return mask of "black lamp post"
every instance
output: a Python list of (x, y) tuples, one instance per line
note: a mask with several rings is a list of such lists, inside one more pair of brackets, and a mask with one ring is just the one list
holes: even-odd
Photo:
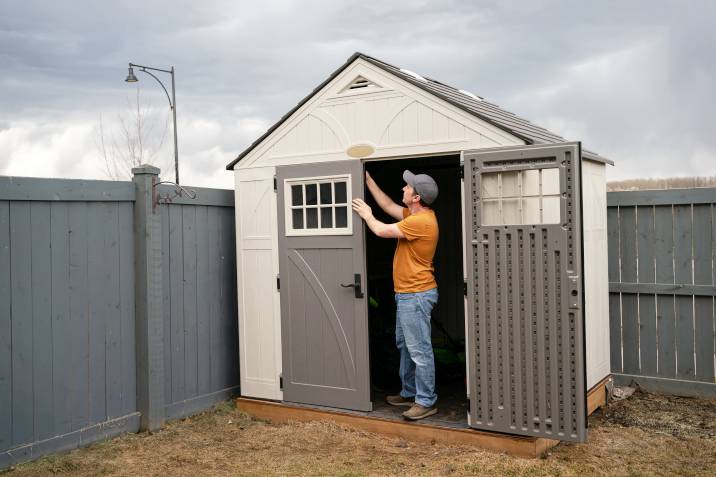
[[(174, 67), (172, 66), (170, 70), (161, 69), (152, 67), (135, 64), (129, 62), (128, 74), (125, 81), (129, 83), (133, 83), (138, 81), (138, 78), (134, 75), (133, 67), (141, 68), (139, 70), (154, 78), (160, 85), (163, 89), (168, 99), (173, 115), (174, 146), (175, 166), (175, 180), (176, 184), (179, 184), (179, 173), (178, 154), (177, 135), (176, 112), (175, 87), (175, 82)], [(157, 71), (171, 74), (171, 90), (172, 88), (171, 98), (163, 83), (152, 73), (147, 70)]]

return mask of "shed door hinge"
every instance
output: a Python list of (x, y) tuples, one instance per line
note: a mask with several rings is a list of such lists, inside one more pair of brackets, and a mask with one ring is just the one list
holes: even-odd
[(281, 373), (279, 376), (279, 382), (280, 390), (283, 390), (283, 377)]
[(276, 193), (277, 189), (277, 178), (275, 175), (273, 178), (273, 189)]
[(463, 290), (464, 296), (467, 296), (468, 294), (468, 285), (466, 279), (463, 284)]
[(276, 277), (276, 282), (277, 290), (281, 291), (280, 290), (280, 277), (278, 274)]
[(461, 180), (464, 179), (464, 167), (460, 167), (459, 172), (459, 176)]

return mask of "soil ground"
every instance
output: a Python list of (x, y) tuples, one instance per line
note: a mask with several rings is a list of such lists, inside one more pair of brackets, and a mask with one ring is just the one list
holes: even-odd
[(19, 477), (57, 475), (87, 476), (104, 475), (108, 476), (289, 475), (445, 475), (452, 476), (475, 475), (548, 476), (557, 475), (716, 475), (716, 400), (710, 401), (649, 394), (638, 391), (629, 398), (611, 403), (591, 416), (588, 443), (576, 445), (561, 444), (538, 459), (523, 459), (467, 447), (440, 445), (419, 445), (400, 439), (385, 437), (326, 422), (295, 423), (278, 425), (255, 420), (240, 412), (230, 403), (221, 404), (212, 410), (190, 418), (170, 423), (158, 433), (130, 434), (60, 455), (49, 456), (1, 473), (2, 477)]

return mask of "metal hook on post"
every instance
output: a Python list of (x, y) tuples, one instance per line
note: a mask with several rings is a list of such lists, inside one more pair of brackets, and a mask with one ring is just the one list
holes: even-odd
[[(172, 181), (158, 181), (153, 184), (154, 207), (159, 204), (168, 204), (172, 203), (174, 199), (186, 196), (188, 198), (192, 200), (196, 199), (197, 195), (195, 191), (184, 187)], [(157, 187), (162, 184), (174, 186), (173, 193), (168, 193), (162, 196)]]

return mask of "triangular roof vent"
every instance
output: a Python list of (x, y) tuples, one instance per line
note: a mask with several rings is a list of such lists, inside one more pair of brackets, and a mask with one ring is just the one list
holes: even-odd
[(380, 88), (377, 84), (370, 80), (362, 76), (357, 76), (352, 82), (341, 91), (342, 93), (354, 90), (365, 90), (369, 89)]

